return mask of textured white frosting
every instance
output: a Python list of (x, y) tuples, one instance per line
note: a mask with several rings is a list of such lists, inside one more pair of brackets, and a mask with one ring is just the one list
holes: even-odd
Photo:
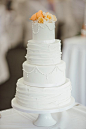
[(41, 43), (36, 43), (32, 40), (28, 41), (27, 49), (27, 53), (26, 57), (29, 64), (42, 65), (51, 65), (59, 63), (61, 60), (61, 45), (60, 40), (55, 40), (55, 42), (53, 43), (43, 43), (39, 42)]
[(24, 107), (26, 107), (34, 109), (49, 109), (58, 108), (59, 106), (63, 106), (69, 103), (71, 99), (71, 84), (69, 79), (66, 79), (65, 72), (66, 67), (65, 62), (61, 60), (61, 47), (60, 40), (55, 40), (55, 23), (42, 24), (33, 22), (32, 28), (33, 36), (33, 40), (31, 40), (28, 42), (27, 49), (27, 53), (26, 58), (28, 60), (23, 63), (23, 78), (19, 79), (17, 82), (16, 94), (15, 97), (18, 104)]
[(28, 63), (26, 60), (23, 64), (23, 72), (24, 84), (32, 86), (45, 87), (58, 86), (64, 83), (65, 83), (66, 78), (65, 76), (65, 72), (66, 66), (64, 61), (61, 61), (59, 64), (47, 66), (41, 66), (28, 64)]
[(22, 105), (20, 106), (36, 109), (46, 109), (59, 108), (57, 107), (62, 106), (70, 102), (71, 92), (71, 84), (69, 79), (66, 80), (66, 83), (58, 87), (56, 86), (57, 87), (45, 88), (33, 87), (25, 85), (24, 83), (23, 85), (23, 80), (22, 78), (18, 80), (17, 85), (15, 98), (16, 98), (18, 104)]
[[(51, 42), (53, 42), (55, 38), (55, 22), (51, 23), (44, 23), (44, 24), (36, 22), (32, 22), (32, 32), (33, 40), (35, 40), (43, 42), (47, 41), (47, 40)], [(52, 41), (50, 41), (50, 40), (51, 40)]]

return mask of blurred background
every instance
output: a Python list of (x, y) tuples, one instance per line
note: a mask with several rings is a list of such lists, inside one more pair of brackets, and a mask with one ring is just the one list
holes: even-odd
[(0, 110), (2, 110), (7, 109), (11, 107), (11, 100), (14, 96), (16, 91), (16, 85), (17, 79), (21, 77), (22, 75), (22, 64), (25, 60), (26, 50), (27, 41), (31, 39), (32, 39), (32, 34), (31, 21), (28, 19), (32, 16), (31, 15), (40, 10), (43, 10), (43, 12), (49, 12), (55, 15), (56, 15), (58, 21), (56, 23), (56, 39), (61, 39), (62, 43), (62, 51), (63, 53), (62, 58), (66, 63), (66, 76), (71, 79), (72, 89), (72, 94), (75, 98), (77, 102), (82, 104), (86, 106), (86, 0), (0, 0)]

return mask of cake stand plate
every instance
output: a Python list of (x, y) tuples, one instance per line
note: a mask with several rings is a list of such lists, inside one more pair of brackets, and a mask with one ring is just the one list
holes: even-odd
[(43, 110), (40, 110), (28, 108), (26, 108), (18, 104), (15, 98), (12, 100), (12, 107), (20, 111), (28, 113), (34, 113), (39, 114), (38, 118), (37, 119), (34, 123), (34, 125), (39, 126), (45, 127), (46, 126), (52, 126), (56, 124), (56, 121), (52, 118), (51, 113), (61, 112), (67, 110), (71, 108), (75, 105), (75, 100), (72, 96), (71, 99), (70, 103), (69, 103), (64, 106), (60, 106), (57, 108), (44, 110), (46, 109)]

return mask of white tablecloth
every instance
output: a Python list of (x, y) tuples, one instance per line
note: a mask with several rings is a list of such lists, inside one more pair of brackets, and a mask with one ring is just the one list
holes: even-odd
[(51, 127), (37, 127), (33, 125), (33, 121), (37, 118), (38, 115), (36, 114), (29, 114), (18, 111), (12, 108), (13, 109), (5, 110), (0, 112), (1, 116), (0, 121), (0, 129), (86, 129), (86, 107), (82, 106), (83, 105), (76, 104), (73, 108), (63, 112), (62, 113), (58, 113), (52, 114), (53, 118), (57, 121), (57, 124)]
[(77, 102), (82, 103), (84, 105), (86, 105), (86, 38), (82, 37), (80, 37), (76, 36), (78, 37), (68, 38), (70, 39), (65, 39), (63, 43), (63, 51), (62, 58), (66, 63), (66, 75), (69, 79), (70, 78), (72, 85), (72, 94)]

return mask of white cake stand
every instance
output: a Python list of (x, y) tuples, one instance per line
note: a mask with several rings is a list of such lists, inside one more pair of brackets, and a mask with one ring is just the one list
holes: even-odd
[(52, 126), (56, 124), (57, 122), (52, 118), (51, 113), (61, 112), (67, 110), (71, 108), (75, 105), (75, 101), (73, 97), (71, 97), (71, 99), (70, 103), (64, 106), (62, 106), (58, 108), (46, 110), (39, 110), (28, 108), (23, 107), (21, 106), (17, 103), (15, 97), (12, 101), (12, 107), (20, 111), (28, 113), (34, 113), (39, 114), (38, 118), (37, 119), (34, 123), (34, 125), (39, 126), (45, 127), (46, 126)]

